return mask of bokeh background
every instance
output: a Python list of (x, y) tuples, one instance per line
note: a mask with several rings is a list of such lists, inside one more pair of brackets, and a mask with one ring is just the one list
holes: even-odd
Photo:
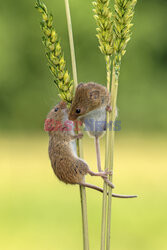
[[(0, 141), (0, 249), (7, 250), (61, 250), (70, 249), (75, 250), (82, 249), (82, 237), (80, 203), (78, 187), (64, 185), (57, 180), (53, 174), (47, 154), (48, 136), (43, 130), (43, 124), (47, 113), (52, 106), (58, 102), (57, 91), (48, 68), (41, 39), (41, 32), (39, 26), (40, 16), (34, 8), (34, 1), (8, 0), (1, 2), (0, 9)], [(166, 28), (167, 18), (166, 14), (167, 8), (167, 0), (139, 0), (137, 6), (134, 20), (133, 35), (127, 48), (127, 52), (122, 61), (118, 100), (119, 116), (122, 128), (116, 135), (115, 162), (114, 180), (116, 193), (138, 194), (139, 198), (135, 200), (123, 200), (113, 199), (112, 222), (112, 249), (117, 250), (141, 249), (146, 250), (167, 250), (166, 236), (167, 232), (167, 184), (166, 180), (167, 172), (167, 117), (166, 113), (167, 105), (166, 101), (167, 81), (167, 37)], [(79, 81), (94, 81), (105, 84), (105, 65), (103, 56), (99, 53), (95, 29), (96, 27), (92, 12), (92, 0), (86, 0), (82, 1), (70, 0), (71, 8)], [(88, 207), (90, 244), (92, 250), (100, 248), (100, 228), (102, 195), (88, 189), (87, 193)], [(64, 5), (64, 1), (52, 0), (46, 0), (45, 3), (52, 12), (70, 70), (71, 70), (69, 47)], [(96, 170), (95, 152), (92, 140), (85, 135), (83, 140), (84, 148), (84, 157), (92, 169)], [(102, 186), (102, 181), (87, 176), (87, 181)], [(104, 162), (104, 140), (101, 139), (102, 162)]]

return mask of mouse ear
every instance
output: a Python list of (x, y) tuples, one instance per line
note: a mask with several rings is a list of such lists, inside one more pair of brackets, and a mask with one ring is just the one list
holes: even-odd
[(62, 109), (67, 107), (67, 105), (65, 101), (60, 101), (60, 103), (59, 104)]
[(95, 100), (99, 99), (100, 95), (100, 91), (96, 90), (93, 90), (89, 92), (89, 98), (93, 100)]

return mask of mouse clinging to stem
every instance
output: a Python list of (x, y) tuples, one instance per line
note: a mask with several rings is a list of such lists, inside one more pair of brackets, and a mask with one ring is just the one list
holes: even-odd
[[(52, 167), (57, 177), (62, 181), (66, 183), (73, 184), (77, 184), (96, 189), (102, 191), (99, 187), (94, 186), (90, 184), (84, 183), (84, 175), (89, 174), (92, 176), (100, 176), (105, 179), (107, 179), (107, 174), (112, 174), (109, 172), (101, 172), (95, 173), (90, 170), (86, 162), (76, 156), (75, 150), (72, 143), (72, 140), (78, 139), (82, 138), (82, 134), (75, 135), (74, 132), (73, 126), (68, 119), (68, 110), (65, 102), (61, 102), (53, 108), (49, 113), (45, 122), (45, 130), (49, 132), (49, 155), (51, 162)], [(114, 185), (108, 181), (112, 189)]]
[[(86, 127), (89, 134), (97, 137), (101, 136), (104, 132), (106, 128), (106, 111), (111, 111), (110, 102), (110, 94), (107, 89), (107, 88), (99, 84), (93, 82), (90, 82), (86, 83), (81, 83), (77, 86), (74, 98), (71, 105), (69, 115), (69, 119), (73, 121), (77, 119), (78, 117), (82, 121), (83, 121)], [(92, 123), (88, 123), (90, 119)], [(101, 124), (98, 124), (98, 122), (101, 122)], [(101, 125), (100, 129), (98, 125)]]
[[(84, 178), (86, 174), (90, 174), (92, 176), (100, 176), (103, 178), (108, 180), (108, 184), (113, 187), (112, 183), (107, 179), (107, 175), (112, 173), (106, 171), (106, 172), (95, 173), (89, 169), (89, 167), (85, 161), (84, 161), (76, 155), (75, 143), (73, 143), (73, 140), (82, 138), (83, 134), (76, 134), (75, 136), (73, 123), (68, 120), (68, 110), (67, 106), (65, 102), (62, 101), (56, 105), (49, 113), (45, 122), (45, 131), (48, 131), (49, 135), (49, 147), (48, 149), (52, 167), (56, 176), (58, 177), (58, 179), (67, 184), (78, 184), (98, 191), (103, 192), (103, 189), (97, 186), (91, 184), (85, 183)], [(133, 198), (137, 196), (124, 195), (112, 194), (113, 197), (120, 198)]]
[(99, 137), (103, 135), (105, 130), (106, 130), (106, 111), (112, 112), (112, 109), (110, 105), (110, 101), (111, 97), (109, 92), (108, 92), (107, 88), (99, 84), (93, 82), (89, 82), (87, 83), (80, 83), (77, 87), (74, 98), (72, 102), (72, 103), (69, 114), (69, 119), (73, 121), (77, 119), (78, 118), (84, 123), (85, 127), (88, 132), (90, 136), (94, 136), (95, 138), (96, 151), (98, 170), (100, 173), (101, 169), (100, 150), (99, 141)]

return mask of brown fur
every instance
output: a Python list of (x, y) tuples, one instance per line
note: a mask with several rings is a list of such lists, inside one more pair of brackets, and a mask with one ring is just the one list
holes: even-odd
[[(109, 104), (110, 100), (110, 95), (106, 87), (103, 86), (99, 84), (92, 82), (88, 82), (90, 83), (80, 83), (77, 88), (75, 94), (75, 96), (72, 103), (69, 114), (69, 119), (72, 120), (76, 120), (78, 117), (83, 116), (93, 110), (100, 108), (100, 107), (105, 106), (105, 107)], [(78, 109), (78, 108), (82, 111), (78, 114), (76, 113), (76, 109)]]
[[(53, 128), (49, 132), (49, 155), (51, 162), (52, 167), (56, 176), (62, 181), (67, 184), (78, 184), (102, 192), (104, 190), (94, 185), (90, 184), (84, 182), (84, 176), (88, 173), (93, 176), (100, 176), (103, 178), (107, 179), (107, 175), (112, 173), (105, 171), (107, 172), (96, 173), (92, 172), (84, 161), (76, 156), (74, 150), (71, 146), (71, 140), (82, 138), (82, 134), (74, 135), (73, 128), (72, 130), (66, 129), (69, 127), (64, 124), (67, 120), (68, 114), (68, 110), (65, 102), (61, 102), (53, 108), (48, 114), (47, 119), (55, 120), (53, 121), (61, 123), (56, 132)], [(131, 198), (135, 196), (125, 196), (114, 194), (112, 194), (113, 197), (124, 198)], [(47, 121), (46, 119), (45, 126), (45, 130), (47, 130)], [(59, 109), (55, 112), (55, 108)], [(112, 188), (112, 183), (107, 183), (110, 184)]]
[[(75, 135), (73, 135), (73, 131), (66, 131), (67, 128), (64, 126), (59, 130), (61, 131), (50, 131), (49, 134), (49, 155), (51, 162), (52, 167), (57, 177), (62, 181), (66, 183), (72, 184), (76, 184), (81, 182), (83, 181), (83, 177), (87, 174), (88, 170), (89, 169), (87, 164), (81, 159), (76, 157), (74, 154), (70, 145), (71, 140), (75, 139)], [(58, 121), (59, 123), (60, 121), (63, 126), (64, 120), (64, 116), (67, 111), (68, 111), (65, 104), (60, 103), (56, 107), (51, 110), (47, 117), (49, 119), (54, 119), (54, 121)], [(54, 112), (55, 108), (59, 108), (57, 112)]]

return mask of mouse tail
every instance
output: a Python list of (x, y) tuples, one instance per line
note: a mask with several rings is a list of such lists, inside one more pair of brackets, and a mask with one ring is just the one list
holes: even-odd
[(121, 195), (112, 193), (112, 197), (119, 198), (136, 198), (139, 196), (135, 195)]
[(103, 193), (103, 189), (97, 186), (91, 184), (85, 183), (79, 183), (79, 185), (93, 189), (101, 192), (102, 193)]
[[(87, 183), (79, 183), (79, 185), (93, 189), (98, 191), (102, 193), (103, 193), (103, 189), (97, 186)], [(112, 193), (112, 197), (119, 198), (135, 198), (138, 196), (136, 195), (121, 195)]]

